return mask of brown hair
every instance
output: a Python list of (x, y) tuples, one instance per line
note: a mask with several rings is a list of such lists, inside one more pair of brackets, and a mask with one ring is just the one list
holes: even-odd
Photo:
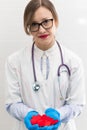
[(43, 6), (49, 10), (50, 10), (53, 16), (56, 23), (56, 27), (58, 24), (58, 18), (57, 13), (54, 6), (50, 0), (30, 0), (30, 1), (25, 8), (24, 15), (24, 26), (25, 32), (29, 35), (30, 34), (29, 25), (31, 25), (33, 16), (35, 12), (39, 7)]

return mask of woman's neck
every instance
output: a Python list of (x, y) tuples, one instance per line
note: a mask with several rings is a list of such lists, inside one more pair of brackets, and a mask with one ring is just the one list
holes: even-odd
[(51, 48), (55, 43), (55, 38), (53, 41), (48, 43), (49, 44), (43, 44), (35, 43), (38, 48), (44, 51), (45, 51)]

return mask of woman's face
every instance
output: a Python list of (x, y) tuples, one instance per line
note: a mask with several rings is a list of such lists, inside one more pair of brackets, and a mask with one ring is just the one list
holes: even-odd
[[(41, 6), (41, 7), (37, 9), (33, 17), (32, 23), (30, 27), (31, 31), (31, 35), (33, 36), (33, 39), (38, 48), (43, 49), (41, 50), (46, 50), (48, 49), (54, 44), (55, 38), (56, 24), (54, 18), (53, 20), (53, 16), (51, 12), (46, 8)], [(39, 28), (36, 26), (38, 26), (38, 23), (43, 23), (41, 24), (40, 24)], [(38, 29), (37, 31), (37, 27)]]

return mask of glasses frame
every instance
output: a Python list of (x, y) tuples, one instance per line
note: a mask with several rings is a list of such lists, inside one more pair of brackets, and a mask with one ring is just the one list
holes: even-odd
[[(38, 25), (38, 29), (34, 31), (32, 31), (31, 27), (32, 23), (30, 26), (30, 30), (31, 32), (35, 32), (39, 31), (41, 25), (44, 29), (48, 30), (46, 29), (50, 29), (53, 25), (53, 18), (50, 19), (46, 19), (40, 23), (34, 22)], [(52, 21), (52, 25), (50, 27), (46, 28), (45, 28), (43, 24), (46, 20), (48, 20)]]

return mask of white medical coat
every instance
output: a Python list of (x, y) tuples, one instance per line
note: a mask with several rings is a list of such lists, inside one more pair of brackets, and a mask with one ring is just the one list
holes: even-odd
[[(57, 109), (61, 108), (64, 104), (64, 100), (61, 100), (61, 94), (59, 88), (60, 90), (61, 88), (62, 95), (65, 99), (66, 97), (70, 100), (67, 100), (67, 104), (84, 105), (85, 103), (85, 98), (84, 81), (82, 64), (80, 58), (79, 58), (74, 54), (73, 53), (62, 46), (62, 50), (64, 62), (69, 67), (71, 72), (71, 76), (68, 75), (66, 68), (61, 68), (60, 75), (61, 73), (60, 84), (60, 88), (59, 87), (59, 83), (57, 74), (58, 72), (58, 68), (61, 63), (61, 58), (59, 49), (56, 43), (55, 43), (53, 47), (46, 51), (45, 52), (49, 59), (50, 67), (49, 75), (47, 80), (44, 80), (40, 68), (40, 64), (41, 56), (42, 56), (44, 52), (35, 46), (34, 47), (34, 56), (35, 68), (37, 80), (41, 85), (41, 86), (38, 92), (35, 92), (32, 87), (32, 86), (34, 82), (34, 78), (32, 65), (31, 50), (32, 46), (30, 45), (24, 48), (10, 56), (9, 57), (6, 64), (6, 71), (8, 84), (6, 104), (10, 104), (18, 102), (22, 102), (28, 106), (28, 107), (33, 109), (37, 111), (41, 114), (43, 114), (46, 109), (50, 107)], [(66, 123), (62, 123), (58, 130), (76, 130), (74, 119), (71, 119), (70, 121)], [(15, 125), (13, 130), (26, 130), (24, 123), (21, 121), (16, 120), (16, 125)]]

